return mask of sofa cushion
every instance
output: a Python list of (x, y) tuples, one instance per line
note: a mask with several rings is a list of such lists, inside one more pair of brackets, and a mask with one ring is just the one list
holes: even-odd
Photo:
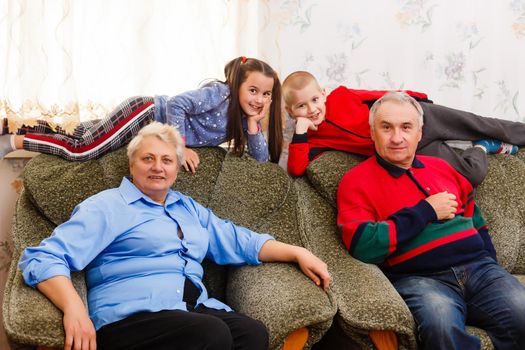
[(488, 224), (490, 234), (496, 249), (499, 263), (511, 273), (525, 273), (525, 194), (522, 189), (525, 182), (525, 164), (520, 158), (506, 155), (493, 155), (488, 157), (490, 164), (488, 174), (484, 181), (476, 190), (476, 200)]
[(332, 205), (336, 208), (337, 190), (341, 179), (346, 172), (367, 158), (360, 155), (335, 151), (331, 151), (324, 153), (308, 166), (306, 174), (311, 183), (318, 192), (323, 197)]
[[(266, 232), (275, 235), (279, 240), (290, 241), (284, 236), (285, 232), (279, 230), (269, 231), (267, 225), (282, 209), (291, 191), (292, 181), (285, 171), (276, 164), (270, 163), (261, 163), (247, 156), (239, 157), (227, 155), (221, 172), (217, 180), (212, 199), (209, 205), (216, 215), (231, 220), (235, 223), (260, 232)], [(297, 236), (297, 232), (293, 232), (292, 236)]]

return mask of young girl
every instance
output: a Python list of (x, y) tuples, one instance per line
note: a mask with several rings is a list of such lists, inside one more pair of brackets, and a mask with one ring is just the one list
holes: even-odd
[[(13, 150), (20, 149), (56, 155), (72, 161), (79, 161), (95, 159), (128, 143), (143, 126), (154, 120), (164, 123), (175, 125), (184, 138), (187, 147), (217, 146), (227, 141), (234, 154), (242, 155), (246, 149), (251, 156), (261, 162), (267, 161), (278, 162), (281, 150), (282, 139), (281, 88), (277, 74), (269, 65), (260, 60), (241, 56), (227, 63), (224, 69), (226, 81), (213, 81), (196, 90), (186, 92), (172, 97), (164, 96), (147, 97), (143, 96), (130, 98), (123, 102), (106, 118), (95, 121), (81, 122), (72, 135), (68, 135), (60, 128), (53, 130), (45, 121), (39, 121), (37, 126), (20, 129), (16, 135), (6, 135), (0, 136), (0, 159)], [(185, 148), (185, 169), (194, 172), (198, 166), (199, 160), (196, 152)], [(269, 112), (268, 145), (261, 130), (260, 121)], [(6, 132), (6, 119), (0, 123), (0, 135)]]

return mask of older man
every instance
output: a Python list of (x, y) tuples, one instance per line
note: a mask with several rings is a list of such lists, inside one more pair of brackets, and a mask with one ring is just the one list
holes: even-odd
[(422, 138), (423, 113), (419, 103), (405, 93), (391, 92), (376, 101), (370, 111), (371, 136), (375, 144), (376, 155), (347, 172), (342, 179), (338, 191), (338, 223), (342, 229), (343, 241), (352, 256), (364, 262), (378, 264), (408, 305), (418, 326), (420, 344), (423, 349), (480, 349), (480, 339), (465, 331), (465, 323), (482, 328), (486, 331), (497, 349), (525, 349), (525, 287), (497, 263), (496, 254), (481, 212), (474, 202), (472, 185), (446, 162), (434, 157), (415, 155), (418, 143)]

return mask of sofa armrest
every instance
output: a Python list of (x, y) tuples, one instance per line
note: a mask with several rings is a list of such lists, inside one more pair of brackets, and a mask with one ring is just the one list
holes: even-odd
[[(13, 218), (12, 233), (14, 245), (14, 250), (4, 292), (3, 309), (3, 320), (5, 329), (10, 340), (21, 344), (42, 345), (52, 347), (63, 347), (64, 337), (62, 312), (57, 308), (39, 291), (26, 285), (23, 279), (21, 272), (18, 268), (18, 264), (22, 251), (28, 246), (38, 245), (42, 239), (46, 237), (52, 232), (54, 225), (39, 213), (25, 188), (17, 199), (16, 211)], [(72, 273), (71, 277), (74, 286), (86, 305), (87, 295), (84, 274), (80, 273)]]
[(336, 223), (336, 210), (322, 195), (313, 188), (305, 178), (296, 179), (296, 186), (298, 186), (301, 230), (305, 236), (303, 240), (308, 243), (306, 247), (327, 263), (333, 280), (331, 288), (335, 301), (338, 306), (338, 320), (343, 330), (357, 342), (366, 347), (372, 346), (368, 333), (373, 330), (387, 330), (397, 332), (400, 344), (409, 347), (415, 347), (414, 328), (414, 322), (410, 312), (406, 305), (391, 283), (377, 266), (363, 263), (351, 257), (343, 245), (340, 237), (340, 233)]
[(378, 330), (385, 330), (394, 331), (398, 336), (400, 344), (409, 348), (416, 348), (416, 341), (414, 334), (415, 325), (411, 314), (404, 301), (384, 274), (374, 265), (366, 264), (356, 260), (344, 252), (347, 257), (342, 257), (337, 261), (333, 261), (329, 263), (334, 280), (332, 289), (339, 308), (338, 321), (347, 334), (353, 337), (358, 334), (367, 334), (371, 331)]
[[(4, 292), (3, 311), (3, 317), (4, 327), (8, 336), (12, 341), (22, 344), (39, 345), (62, 348), (64, 343), (63, 316), (62, 312), (57, 308), (41, 293), (37, 290), (26, 285), (18, 268), (18, 261), (20, 257), (20, 252), (16, 251), (13, 255), (9, 273)], [(72, 278), (73, 284), (83, 300), (86, 302), (86, 289), (83, 273), (73, 273)]]
[(331, 294), (318, 287), (295, 266), (291, 264), (281, 263), (267, 263), (259, 266), (245, 266), (238, 268), (232, 268), (229, 273), (227, 287), (227, 303), (237, 311), (248, 315), (263, 322), (268, 329), (270, 338), (270, 349), (280, 349), (287, 335), (296, 330), (303, 327), (309, 327), (309, 336), (306, 347), (308, 348), (320, 339), (329, 328), (337, 309)]

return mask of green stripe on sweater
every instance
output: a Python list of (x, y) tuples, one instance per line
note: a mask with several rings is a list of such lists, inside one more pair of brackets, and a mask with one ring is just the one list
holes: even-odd
[(476, 205), (474, 206), (473, 223), (475, 228), (478, 229), (483, 226), (486, 225), (486, 222), (482, 215), (482, 214), (478, 206)]
[(355, 258), (364, 262), (376, 264), (382, 263), (385, 259), (389, 250), (390, 243), (389, 234), (389, 226), (385, 221), (373, 224), (371, 223), (367, 224), (352, 253)]
[(412, 250), (440, 238), (469, 229), (474, 228), (472, 218), (465, 218), (464, 216), (458, 215), (453, 218), (453, 219), (442, 222), (432, 223), (426, 226), (426, 227), (418, 236), (407, 242), (397, 251), (395, 255), (398, 255)]

